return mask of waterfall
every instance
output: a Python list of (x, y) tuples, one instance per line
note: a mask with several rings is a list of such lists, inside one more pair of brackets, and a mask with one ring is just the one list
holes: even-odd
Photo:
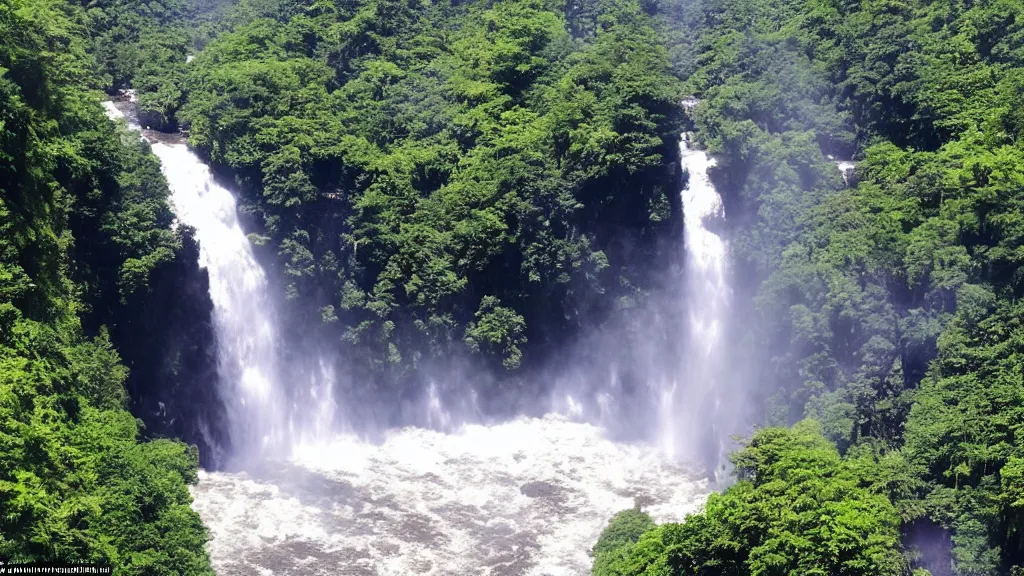
[[(216, 182), (209, 168), (182, 142), (170, 142), (173, 138), (145, 131), (143, 137), (150, 142), (171, 191), (170, 203), (178, 222), (194, 229), (200, 249), (200, 266), (208, 271), (218, 349), (219, 392), (228, 412), (228, 427), (234, 454), (276, 455), (311, 436), (321, 437), (330, 432), (333, 412), (333, 372), (322, 359), (312, 369), (313, 379), (304, 402), (282, 386), (286, 376), (280, 355), (280, 330), (266, 275), (254, 255), (252, 246), (239, 222), (236, 200), (230, 191)], [(114, 102), (104, 102), (108, 115), (113, 118), (129, 118)], [(129, 119), (129, 127), (137, 131), (140, 127)], [(293, 366), (287, 372), (294, 374)]]
[[(179, 223), (193, 227), (200, 246), (200, 264), (208, 270), (219, 349), (220, 391), (228, 411), (233, 448), (257, 453), (230, 471), (200, 471), (198, 485), (190, 487), (194, 507), (213, 536), (208, 548), (217, 574), (296, 574), (330, 576), (343, 567), (367, 574), (448, 574), (503, 573), (530, 576), (568, 576), (588, 573), (592, 560), (588, 551), (614, 512), (641, 504), (658, 521), (680, 521), (703, 505), (709, 486), (690, 469), (651, 446), (615, 443), (598, 426), (551, 414), (541, 418), (520, 418), (500, 424), (457, 426), (444, 401), (444, 382), (433, 382), (424, 392), (425, 423), (435, 430), (411, 427), (387, 431), (378, 443), (334, 429), (333, 364), (316, 355), (296, 360), (281, 357), (281, 334), (270, 287), (238, 220), (235, 198), (214, 180), (208, 167), (183, 144), (158, 133), (142, 131), (160, 161), (172, 193), (170, 201)], [(604, 390), (595, 397), (601, 418), (612, 418), (618, 400)], [(585, 409), (573, 396), (564, 397), (572, 414), (579, 418)], [(130, 106), (106, 102), (109, 115), (119, 119)], [(475, 396), (470, 395), (462, 411), (478, 411)]]
[(152, 147), (154, 154), (160, 159), (163, 172), (172, 192), (171, 203), (179, 221), (195, 229), (200, 249), (200, 265), (208, 270), (218, 346), (218, 366), (222, 396), (228, 410), (232, 442), (242, 451), (256, 447), (274, 449), (283, 446), (287, 438), (285, 409), (286, 397), (280, 388), (277, 330), (273, 301), (269, 297), (266, 275), (256, 260), (250, 243), (238, 221), (235, 199), (229, 191), (215, 182), (208, 168), (183, 144), (167, 144), (156, 142)]
[[(717, 163), (706, 151), (693, 147), (691, 134), (681, 135), (679, 160), (686, 177), (680, 192), (683, 226), (679, 265), (666, 272), (671, 281), (654, 293), (638, 314), (646, 321), (636, 326), (631, 358), (621, 365), (618, 359), (590, 366), (576, 362), (556, 381), (550, 401), (553, 410), (578, 420), (597, 423), (617, 438), (650, 442), (672, 461), (703, 465), (704, 472), (717, 482), (728, 478), (728, 456), (732, 449), (732, 436), (746, 434), (752, 420), (735, 363), (739, 360), (726, 354), (729, 335), (736, 331), (733, 315), (728, 245), (718, 232), (725, 220), (725, 206), (708, 173)], [(617, 333), (596, 337), (588, 349), (606, 350), (614, 357)], [(690, 114), (701, 103), (694, 97), (680, 103)]]
[(688, 176), (687, 184), (680, 195), (684, 217), (684, 265), (682, 283), (686, 316), (677, 371), (661, 383), (659, 403), (659, 445), (671, 456), (691, 458), (701, 456), (705, 463), (716, 467), (723, 462), (728, 451), (723, 438), (722, 406), (726, 358), (721, 353), (724, 331), (731, 298), (731, 289), (728, 280), (726, 243), (712, 228), (714, 222), (724, 219), (722, 199), (710, 180), (708, 172), (717, 162), (705, 152), (691, 147), (690, 135), (684, 134), (680, 143), (680, 161)]

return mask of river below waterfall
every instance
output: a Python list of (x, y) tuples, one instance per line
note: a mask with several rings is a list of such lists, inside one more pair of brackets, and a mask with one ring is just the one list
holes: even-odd
[(269, 461), (241, 473), (201, 472), (199, 484), (193, 488), (194, 506), (211, 532), (210, 553), (218, 576), (287, 575), (574, 576), (588, 574), (592, 560), (588, 552), (613, 513), (640, 504), (658, 521), (679, 521), (702, 506), (709, 490), (706, 481), (694, 481), (696, 475), (672, 462), (651, 447), (613, 443), (596, 427), (554, 415), (539, 419), (523, 419), (492, 426), (471, 425), (449, 434), (414, 427), (391, 432), (382, 444), (370, 444), (342, 435), (329, 444), (300, 447), (289, 461)]
[[(236, 453), (246, 454), (245, 465), (234, 471), (200, 472), (198, 484), (192, 488), (193, 506), (211, 532), (209, 551), (217, 576), (418, 575), (441, 576), (572, 576), (589, 574), (592, 559), (588, 553), (613, 513), (639, 504), (659, 522), (678, 521), (702, 507), (710, 488), (697, 472), (678, 465), (676, 446), (692, 444), (693, 431), (708, 425), (708, 414), (700, 414), (715, 383), (709, 370), (702, 370), (679, 395), (675, 376), (657, 417), (663, 430), (660, 447), (613, 442), (598, 427), (555, 414), (487, 426), (470, 424), (448, 433), (412, 427), (390, 431), (376, 444), (350, 436), (332, 434), (333, 374), (325, 367), (311, 380), (289, 381), (290, 367), (280, 363), (274, 337), (278, 330), (266, 279), (238, 222), (234, 196), (214, 180), (207, 166), (178, 139), (144, 130), (172, 191), (170, 202), (179, 221), (195, 228), (200, 247), (200, 263), (209, 272), (219, 349), (220, 393), (227, 406)], [(683, 145), (683, 159), (691, 173), (691, 193), (685, 196), (689, 240), (694, 280), (713, 294), (721, 292), (721, 249), (716, 237), (704, 230), (703, 220), (717, 204), (717, 194), (707, 181), (708, 157)], [(693, 319), (704, 348), (717, 342), (717, 321), (723, 307), (715, 305)], [(139, 130), (132, 102), (104, 103), (110, 118), (125, 118), (132, 129)], [(703, 349), (686, 363), (704, 368), (713, 356)], [(580, 408), (570, 397), (570, 413), (579, 416)], [(440, 421), (449, 421), (439, 405)]]

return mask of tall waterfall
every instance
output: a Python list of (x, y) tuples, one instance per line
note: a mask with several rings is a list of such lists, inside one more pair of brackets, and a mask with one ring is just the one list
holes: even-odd
[[(640, 503), (657, 521), (678, 521), (701, 507), (707, 495), (707, 482), (694, 478), (694, 472), (650, 445), (620, 444), (609, 439), (601, 428), (554, 414), (491, 425), (470, 425), (443, 432), (412, 427), (387, 431), (382, 441), (374, 442), (333, 430), (332, 364), (315, 357), (307, 364), (282, 357), (273, 294), (239, 223), (234, 196), (215, 182), (208, 168), (181, 143), (168, 143), (166, 135), (143, 131), (160, 161), (172, 192), (171, 203), (179, 221), (196, 229), (202, 265), (208, 270), (219, 345), (221, 392), (229, 412), (233, 449), (256, 450), (259, 457), (243, 461), (243, 470), (200, 472), (199, 485), (192, 487), (193, 505), (212, 535), (208, 549), (217, 574), (265, 574), (327, 576), (339, 573), (464, 575), (489, 573), (531, 576), (574, 576), (589, 573), (589, 550), (612, 514)], [(428, 423), (447, 430), (451, 422), (435, 385), (427, 390)], [(597, 400), (605, 412), (612, 397), (602, 393)], [(111, 116), (122, 117), (117, 104), (107, 102)]]
[(166, 144), (158, 142), (153, 144), (153, 152), (158, 157), (172, 193), (171, 203), (179, 221), (195, 229), (200, 248), (200, 265), (208, 269), (219, 355), (218, 365), (222, 396), (229, 413), (232, 442), (245, 450), (255, 447), (277, 449), (286, 442), (286, 396), (280, 388), (277, 330), (273, 301), (269, 297), (266, 275), (254, 257), (251, 244), (239, 224), (235, 200), (229, 191), (215, 182), (208, 168), (183, 144)]
[[(233, 450), (236, 454), (260, 453), (266, 455), (280, 454), (310, 436), (322, 436), (330, 431), (333, 402), (333, 378), (329, 366), (322, 361), (312, 367), (313, 379), (304, 397), (316, 406), (300, 412), (297, 407), (307, 408), (301, 395), (290, 393), (283, 385), (287, 379), (278, 353), (281, 348), (279, 328), (265, 273), (255, 258), (252, 247), (239, 222), (236, 201), (232, 193), (216, 182), (209, 168), (182, 142), (173, 143), (150, 137), (144, 132), (144, 138), (151, 141), (153, 153), (158, 157), (171, 191), (170, 203), (178, 222), (193, 228), (200, 247), (200, 265), (208, 271), (218, 349), (219, 392), (228, 412), (228, 424)], [(126, 116), (113, 102), (106, 102), (108, 115), (115, 118)], [(129, 119), (129, 126), (135, 130), (141, 128)]]
[(713, 229), (714, 223), (725, 218), (722, 199), (710, 180), (708, 172), (717, 162), (704, 151), (693, 148), (688, 134), (684, 134), (680, 143), (680, 161), (689, 177), (681, 195), (684, 220), (685, 265), (682, 279), (685, 300), (686, 323), (681, 344), (680, 369), (661, 384), (659, 441), (663, 449), (671, 455), (692, 458), (699, 456), (707, 463), (717, 465), (723, 461), (727, 451), (722, 423), (723, 401), (733, 400), (725, 397), (726, 357), (720, 353), (731, 297), (727, 266), (727, 249), (724, 241)]

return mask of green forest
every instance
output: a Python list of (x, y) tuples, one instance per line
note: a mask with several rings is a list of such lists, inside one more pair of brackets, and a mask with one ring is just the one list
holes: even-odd
[[(127, 408), (145, 401), (144, 385), (176, 385), (173, 369), (156, 367), (132, 375), (124, 362), (145, 360), (133, 346), (114, 347), (135, 337), (160, 345), (137, 320), (161, 314), (162, 302), (188, 278), (190, 239), (170, 229), (172, 216), (158, 162), (140, 142), (107, 119), (100, 104), (106, 80), (97, 62), (98, 46), (90, 36), (94, 17), (79, 5), (55, 1), (17, 1), (0, 4), (0, 265), (0, 558), (11, 560), (91, 561), (117, 566), (119, 574), (212, 574), (205, 549), (206, 531), (191, 507), (187, 483), (195, 481), (199, 462), (196, 446), (147, 432)], [(181, 366), (190, 361), (187, 348), (178, 353)], [(140, 376), (155, 379), (143, 385)]]
[[(500, 405), (541, 392), (537, 376), (595, 330), (617, 329), (619, 362), (648, 344), (650, 316), (682, 240), (680, 134), (687, 131), (718, 160), (711, 179), (723, 196), (739, 329), (728, 345), (758, 416), (756, 433), (736, 441), (732, 484), (683, 522), (656, 525), (640, 507), (614, 516), (591, 551), (594, 576), (1024, 575), (1024, 425), (1024, 3), (1014, 0), (585, 0), (0, 0), (0, 560), (89, 560), (115, 565), (119, 575), (211, 574), (206, 532), (187, 492), (214, 448), (201, 424), (219, 420), (209, 296), (192, 230), (174, 226), (168, 188), (148, 144), (106, 117), (100, 102), (125, 89), (136, 90), (143, 126), (188, 134), (188, 142), (236, 192), (254, 246), (284, 293), (293, 348), (324, 341), (352, 372), (348, 398), (378, 413), (433, 371), (466, 365), (487, 374), (489, 402)], [(833, 160), (856, 160), (855, 171), (845, 179)]]

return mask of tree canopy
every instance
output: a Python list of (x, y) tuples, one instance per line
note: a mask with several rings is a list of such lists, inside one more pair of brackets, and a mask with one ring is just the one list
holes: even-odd
[(666, 167), (674, 160), (681, 119), (679, 83), (669, 74), (669, 61), (646, 15), (630, 2), (609, 4), (592, 23), (565, 6), (533, 1), (482, 3), (280, 3), (251, 0), (233, 8), (231, 29), (217, 37), (194, 61), (186, 82), (188, 98), (179, 115), (197, 149), (233, 174), (259, 231), (255, 238), (278, 268), (296, 322), (306, 332), (312, 325), (350, 357), (349, 367), (377, 387), (405, 387), (426, 366), (464, 355), (512, 375), (531, 357), (535, 365), (549, 347), (635, 303), (649, 286), (659, 238), (674, 226), (676, 174)]
[(13, 561), (50, 560), (102, 562), (117, 566), (120, 574), (212, 574), (204, 548), (208, 534), (191, 508), (187, 484), (196, 481), (197, 448), (167, 438), (144, 441), (140, 424), (127, 410), (130, 400), (124, 386), (130, 375), (113, 345), (108, 323), (123, 331), (123, 323), (110, 313), (132, 306), (146, 308), (151, 282), (178, 257), (184, 239), (171, 230), (167, 191), (155, 160), (139, 142), (105, 118), (96, 93), (89, 90), (93, 64), (81, 6), (49, 0), (16, 0), (0, 5), (0, 253), (0, 555)]
[(878, 486), (873, 475), (874, 462), (842, 458), (834, 445), (820, 434), (820, 427), (814, 421), (804, 421), (790, 429), (768, 427), (755, 434), (743, 448), (733, 455), (738, 481), (720, 494), (711, 494), (703, 512), (688, 517), (682, 524), (665, 524), (642, 530), (653, 522), (640, 511), (628, 511), (617, 516), (605, 530), (595, 547), (594, 576), (748, 575), (763, 576), (776, 574), (863, 575), (904, 575), (907, 564), (899, 552), (900, 515), (882, 486)]

